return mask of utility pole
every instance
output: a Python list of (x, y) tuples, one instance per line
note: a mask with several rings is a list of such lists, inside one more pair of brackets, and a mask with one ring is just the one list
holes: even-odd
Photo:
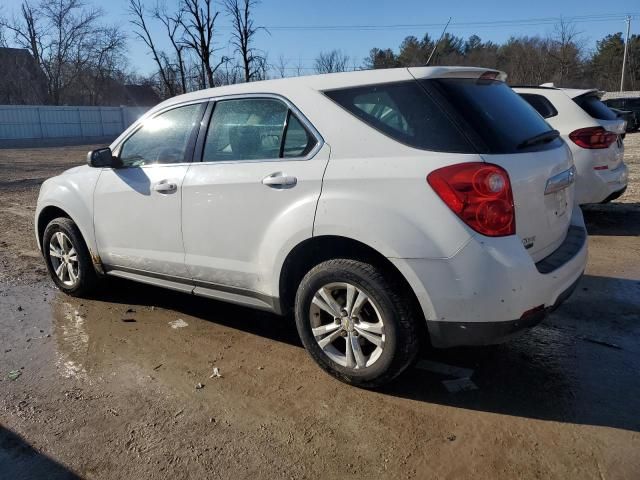
[(623, 91), (625, 75), (626, 60), (627, 56), (628, 47), (630, 30), (631, 16), (627, 16), (626, 19), (627, 26), (625, 43), (624, 46), (623, 60), (622, 67), (620, 87), (620, 92)]

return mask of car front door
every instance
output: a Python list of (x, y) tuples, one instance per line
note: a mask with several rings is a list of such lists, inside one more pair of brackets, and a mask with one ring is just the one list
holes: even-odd
[(183, 233), (187, 268), (198, 289), (219, 289), (231, 295), (237, 291), (244, 296), (259, 293), (270, 294), (271, 268), (278, 253), (293, 237), (308, 238), (312, 235), (314, 214), (320, 194), (323, 174), (329, 157), (329, 148), (311, 125), (290, 103), (280, 98), (263, 96), (223, 99), (215, 103), (205, 136), (197, 141), (203, 156), (200, 162), (194, 161), (185, 178), (183, 190)]
[(182, 184), (192, 158), (194, 142), (207, 103), (196, 103), (170, 108), (144, 121), (139, 128), (114, 150), (114, 154), (119, 160), (120, 168), (105, 168), (101, 173), (94, 194), (94, 224), (99, 255), (105, 268), (141, 274), (152, 273), (175, 277), (188, 277), (184, 261), (184, 248), (181, 231), (181, 210)]

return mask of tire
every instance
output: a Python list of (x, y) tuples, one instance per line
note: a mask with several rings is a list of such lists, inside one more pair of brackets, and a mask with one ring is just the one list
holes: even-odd
[[(57, 287), (62, 291), (72, 296), (83, 296), (93, 290), (98, 280), (88, 249), (76, 224), (69, 218), (60, 217), (51, 221), (45, 229), (42, 241), (42, 251), (48, 271)], [(60, 269), (62, 264), (67, 264), (61, 268), (62, 276), (61, 278), (55, 270)]]
[[(307, 273), (300, 283), (295, 300), (295, 318), (298, 332), (303, 344), (311, 356), (321, 368), (343, 382), (363, 388), (375, 388), (388, 383), (400, 374), (414, 361), (420, 348), (422, 330), (411, 301), (399, 286), (374, 265), (350, 259), (332, 259), (319, 264)], [(341, 306), (340, 320), (333, 314)], [(366, 299), (358, 306), (362, 293)]]

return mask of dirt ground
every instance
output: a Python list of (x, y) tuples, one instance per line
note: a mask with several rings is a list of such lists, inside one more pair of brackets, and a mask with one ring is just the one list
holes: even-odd
[[(636, 479), (640, 477), (640, 156), (640, 132), (625, 139), (631, 186), (619, 202), (585, 209), (590, 236), (590, 259), (586, 274), (572, 298), (542, 324), (519, 338), (499, 346), (422, 352), (424, 361), (382, 391), (365, 391), (343, 385), (322, 373), (302, 349), (291, 320), (226, 304), (122, 281), (110, 281), (91, 299), (75, 299), (59, 293), (47, 277), (33, 235), (33, 213), (40, 181), (82, 161), (89, 146), (58, 148), (0, 150), (0, 478), (252, 478), (481, 478)], [(450, 393), (445, 382), (470, 375), (473, 390)], [(215, 366), (223, 377), (210, 377)]]

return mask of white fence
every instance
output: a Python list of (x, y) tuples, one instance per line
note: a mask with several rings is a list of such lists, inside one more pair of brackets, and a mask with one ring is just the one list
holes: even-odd
[(0, 140), (75, 139), (79, 140), (95, 138), (116, 137), (145, 112), (149, 107), (116, 107), (48, 106), (0, 105)]

